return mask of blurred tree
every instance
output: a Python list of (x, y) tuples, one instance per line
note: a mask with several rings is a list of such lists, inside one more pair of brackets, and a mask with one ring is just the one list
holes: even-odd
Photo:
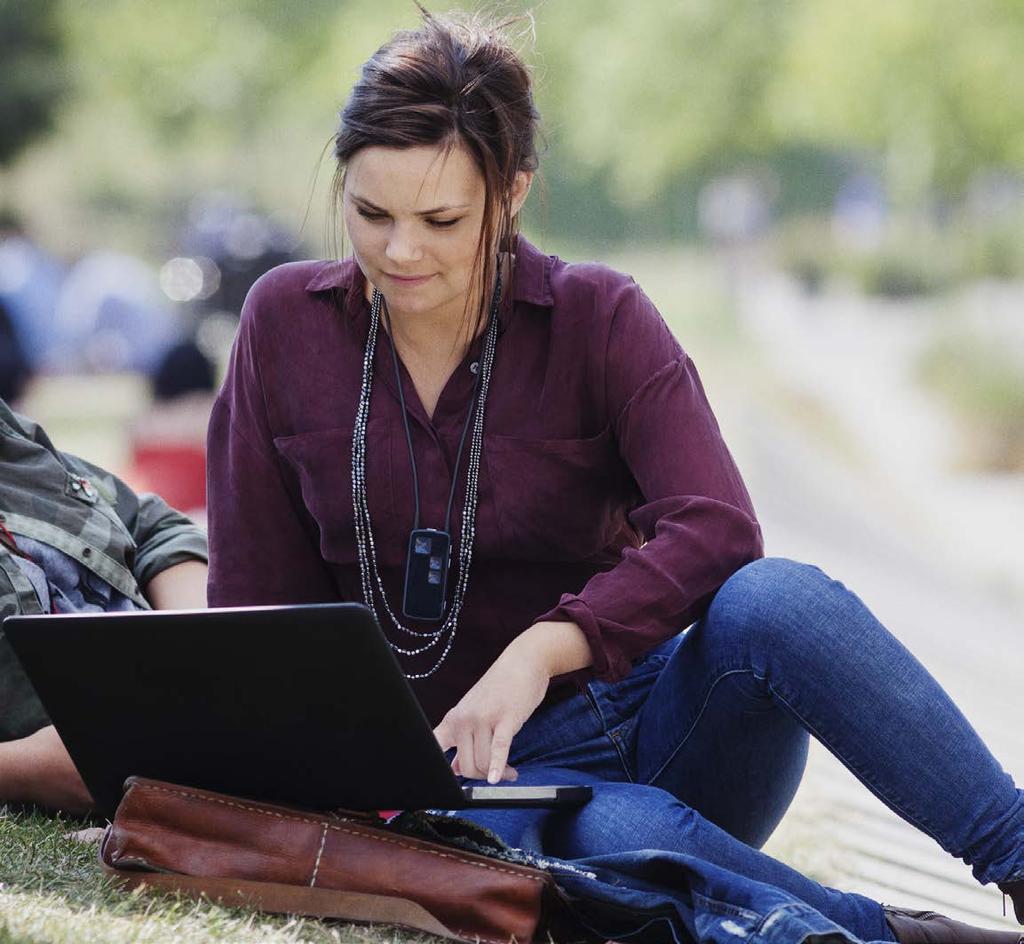
[[(130, 0), (106, 0), (102, 3), (61, 0), (61, 23), (67, 37), (68, 62), (78, 81), (73, 107), (66, 110), (47, 147), (23, 172), (17, 189), (21, 206), (45, 230), (49, 242), (73, 253), (83, 247), (83, 237), (158, 257), (174, 249), (174, 228), (183, 218), (193, 195), (222, 188), (282, 215), (287, 226), (298, 229), (310, 204), (317, 210), (326, 203), (322, 193), (312, 194), (319, 155), (335, 129), (337, 110), (360, 62), (396, 27), (414, 23), (418, 14), (410, 0), (348, 0), (306, 0), (301, 4), (282, 4), (264, 0), (165, 0), (143, 4)], [(314, 212), (310, 232), (316, 245), (321, 214)]]
[[(1024, 169), (1024, 82), (1024, 6), (1019, 0), (865, 0), (666, 0), (630, 5), (614, 0), (590, 0), (586, 3), (536, 3), (537, 45), (522, 37), (528, 60), (534, 63), (549, 152), (544, 158), (550, 212), (535, 215), (555, 233), (612, 239), (660, 238), (692, 225), (694, 194), (704, 180), (724, 171), (768, 168), (784, 205), (826, 207), (844, 173), (865, 159), (884, 167), (891, 192), (912, 203), (937, 188), (957, 196), (976, 171), (990, 166)], [(309, 0), (297, 5), (264, 0), (103, 0), (0, 0), (2, 24), (55, 8), (66, 42), (75, 95), (46, 144), (14, 168), (10, 191), (54, 245), (106, 242), (157, 254), (169, 249), (168, 229), (195, 193), (229, 187), (298, 226), (311, 207), (307, 236), (317, 252), (331, 162), (317, 164), (359, 65), (395, 28), (414, 25), (419, 17), (412, 0)], [(46, 88), (46, 82), (7, 82), (6, 63), (34, 45), (15, 41), (16, 25), (2, 30), (5, 77), (0, 98), (16, 87)], [(515, 12), (529, 7), (532, 0), (453, 0), (458, 6)]]
[(933, 188), (958, 196), (981, 168), (1004, 165), (1024, 171), (1024, 100), (1017, 91), (1024, 86), (1024, 5), (1017, 0), (977, 0), (969, 5), (956, 0), (906, 0), (852, 4), (842, 0), (807, 0), (793, 7), (787, 46), (766, 92), (766, 114), (776, 136), (881, 154), (891, 194), (897, 201), (914, 204)]
[(585, 17), (574, 3), (546, 6), (538, 42), (543, 64), (545, 109), (554, 139), (565, 144), (584, 167), (608, 169), (621, 202), (636, 204), (650, 200), (664, 184), (683, 173), (694, 173), (753, 154), (764, 154), (774, 140), (763, 114), (763, 90), (774, 74), (783, 51), (794, 0), (692, 0), (670, 3), (623, 4), (617, 0), (589, 0)]
[(893, 196), (912, 204), (934, 189), (959, 196), (975, 172), (992, 166), (1024, 169), (1024, 98), (1014, 91), (1024, 86), (1024, 5), (1017, 0), (982, 0), (966, 5), (958, 0), (879, 0), (854, 5), (844, 0), (702, 0), (626, 5), (610, 0), (590, 0), (585, 17), (572, 3), (544, 7), (540, 35), (547, 113), (553, 136), (590, 172), (603, 167), (623, 202), (641, 204), (676, 177), (791, 152), (878, 154)]
[(55, 0), (0, 0), (0, 59), (3, 63), (3, 80), (0, 84), (0, 165), (7, 164), (31, 140), (52, 126), (55, 111), (67, 86), (62, 59), (62, 39)]

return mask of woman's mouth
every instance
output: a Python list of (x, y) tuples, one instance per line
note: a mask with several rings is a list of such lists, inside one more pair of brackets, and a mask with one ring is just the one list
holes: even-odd
[(385, 273), (385, 276), (389, 279), (400, 284), (410, 286), (421, 284), (432, 278), (432, 274), (417, 276), (404, 276), (391, 273)]

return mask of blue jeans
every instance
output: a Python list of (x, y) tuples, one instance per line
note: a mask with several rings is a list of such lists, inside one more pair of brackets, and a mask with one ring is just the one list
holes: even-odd
[(592, 682), (583, 692), (538, 711), (517, 734), (510, 759), (524, 782), (582, 782), (595, 784), (594, 800), (577, 811), (473, 811), (471, 818), (496, 832), (509, 844), (558, 858), (608, 866), (633, 875), (648, 894), (653, 886), (677, 905), (680, 890), (649, 881), (653, 855), (657, 874), (684, 873), (703, 863), (715, 876), (716, 897), (754, 914), (766, 888), (781, 892), (790, 912), (801, 904), (863, 940), (893, 940), (878, 902), (828, 888), (758, 851), (788, 808), (804, 771), (810, 731), (888, 806), (973, 867), (979, 882), (994, 882), (1024, 876), (1024, 797), (941, 687), (850, 591), (812, 566), (768, 558), (745, 566), (720, 589), (704, 618), (685, 633), (650, 652), (623, 682)]

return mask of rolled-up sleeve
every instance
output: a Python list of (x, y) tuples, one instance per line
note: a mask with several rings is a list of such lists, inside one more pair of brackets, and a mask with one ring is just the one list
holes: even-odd
[(139, 509), (133, 526), (133, 536), (136, 542), (136, 553), (133, 571), (138, 584), (144, 588), (155, 576), (171, 567), (189, 560), (207, 561), (208, 556), (206, 535), (191, 519), (172, 508), (160, 497), (151, 493), (144, 493), (139, 496)]
[[(290, 482), (275, 449), (261, 374), (261, 355), (258, 332), (261, 307), (274, 303), (273, 281), (265, 275), (251, 290), (244, 307), (226, 378), (213, 408), (208, 437), (208, 517), (210, 548), (209, 605), (216, 606), (325, 602), (339, 597), (319, 551), (313, 527), (294, 482)], [(272, 344), (265, 356), (274, 356)]]
[(133, 555), (129, 563), (134, 577), (139, 586), (144, 587), (157, 575), (173, 566), (191, 560), (208, 561), (208, 547), (206, 533), (188, 517), (170, 506), (164, 499), (154, 493), (137, 493), (119, 478), (83, 459), (66, 453), (60, 453), (66, 467), (103, 485), (107, 498), (112, 503), (115, 512), (130, 533), (135, 546)]
[(636, 659), (698, 618), (720, 585), (739, 568), (763, 554), (761, 534), (747, 490), (725, 444), (694, 365), (678, 345), (651, 302), (632, 282), (620, 295), (608, 339), (605, 373), (607, 407), (620, 454), (643, 497), (628, 517), (644, 543), (626, 549), (615, 567), (592, 577), (578, 593), (566, 594), (541, 620), (576, 622), (587, 636), (594, 658), (589, 675), (612, 680), (626, 676)]

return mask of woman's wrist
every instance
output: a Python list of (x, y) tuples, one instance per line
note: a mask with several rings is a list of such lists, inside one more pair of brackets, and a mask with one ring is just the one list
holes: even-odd
[(536, 662), (542, 672), (549, 678), (585, 668), (592, 664), (593, 656), (589, 643), (583, 631), (575, 622), (547, 621), (533, 624), (510, 644), (505, 651), (508, 656), (520, 659), (526, 657)]

